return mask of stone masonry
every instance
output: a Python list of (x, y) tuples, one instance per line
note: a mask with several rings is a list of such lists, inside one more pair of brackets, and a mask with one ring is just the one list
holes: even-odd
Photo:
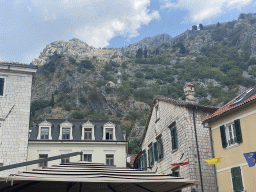
[[(33, 74), (37, 71), (37, 66), (19, 64), (9, 63), (0, 63), (0, 78), (4, 80), (4, 88), (3, 95), (0, 96), (0, 162), (2, 166), (23, 162), (27, 161), (27, 149), (28, 141), (29, 123), (31, 94), (32, 78)], [(0, 171), (0, 177), (4, 177), (18, 172), (19, 171), (25, 171), (27, 167), (22, 167), (18, 168), (12, 169), (5, 171)]]
[[(142, 152), (144, 149), (147, 153), (150, 143), (156, 142), (156, 138), (161, 135), (163, 146), (163, 156), (162, 160), (159, 160), (152, 165), (152, 171), (159, 173), (172, 174), (175, 167), (170, 166), (173, 163), (177, 163), (189, 161), (189, 165), (181, 166), (179, 168), (179, 175), (185, 178), (198, 181), (199, 185), (188, 187), (182, 190), (184, 192), (190, 192), (193, 188), (198, 192), (202, 192), (200, 181), (199, 167), (197, 154), (195, 134), (194, 130), (193, 109), (194, 111), (195, 117), (200, 159), (203, 182), (203, 187), (205, 192), (212, 192), (216, 191), (216, 188), (214, 176), (214, 169), (213, 165), (209, 165), (203, 160), (205, 159), (212, 158), (209, 130), (203, 127), (202, 121), (213, 112), (204, 108), (196, 108), (197, 104), (193, 104), (187, 106), (193, 106), (195, 108), (187, 107), (186, 102), (181, 101), (180, 105), (176, 103), (167, 102), (160, 99), (155, 99), (155, 103), (152, 108), (151, 115), (148, 125), (144, 134), (142, 145)], [(178, 142), (178, 147), (176, 150), (172, 150), (171, 133), (169, 126), (174, 123), (176, 123)], [(158, 106), (159, 114), (159, 121), (156, 117), (156, 106)], [(170, 99), (170, 101), (180, 102), (175, 100)]]

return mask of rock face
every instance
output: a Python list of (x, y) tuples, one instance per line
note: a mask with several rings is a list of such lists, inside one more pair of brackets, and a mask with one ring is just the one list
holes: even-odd
[(78, 60), (81, 60), (90, 58), (94, 57), (100, 61), (107, 61), (111, 59), (115, 60), (113, 61), (118, 61), (118, 60), (121, 55), (121, 54), (120, 50), (116, 49), (98, 49), (93, 47), (78, 39), (74, 38), (66, 42), (64, 41), (57, 41), (53, 42), (46, 46), (40, 56), (32, 61), (32, 64), (41, 66), (42, 65), (43, 65), (52, 59), (56, 59), (56, 55), (61, 55), (70, 56)]

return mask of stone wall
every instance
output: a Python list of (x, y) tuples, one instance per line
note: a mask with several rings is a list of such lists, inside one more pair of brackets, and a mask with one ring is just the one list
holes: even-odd
[[(194, 129), (193, 111), (183, 107), (160, 101), (158, 105), (159, 109), (160, 118), (156, 123), (156, 113), (154, 107), (152, 114), (149, 124), (148, 129), (142, 144), (142, 150), (148, 150), (148, 145), (152, 142), (156, 142), (156, 137), (161, 134), (162, 136), (164, 156), (162, 160), (155, 162), (152, 167), (152, 171), (159, 173), (171, 174), (174, 167), (171, 166), (172, 163), (176, 163), (189, 161), (189, 165), (179, 167), (180, 176), (188, 179), (200, 181), (199, 167), (198, 162)], [(214, 171), (213, 166), (207, 164), (203, 159), (212, 158), (209, 131), (207, 128), (203, 128), (202, 122), (205, 117), (209, 115), (209, 113), (203, 112), (196, 109), (195, 113), (197, 133), (199, 148), (200, 159), (203, 179), (203, 183), (204, 191), (215, 191), (216, 187), (214, 177)], [(168, 127), (174, 122), (176, 122), (177, 133), (178, 139), (178, 149), (173, 151), (172, 149), (170, 128)], [(201, 191), (201, 185), (197, 186), (194, 186), (183, 189), (183, 192), (190, 192), (193, 187), (198, 191)]]
[[(0, 77), (5, 79), (5, 86), (4, 95), (0, 97), (0, 104), (1, 108), (0, 113), (1, 118), (0, 125), (1, 123), (0, 132), (0, 162), (4, 166), (17, 163), (24, 162), (27, 160), (27, 153), (28, 135), (29, 127), (30, 105), (31, 93), (32, 77), (32, 73), (28, 74), (16, 73), (5, 71), (0, 71)], [(12, 169), (5, 171), (0, 172), (0, 176), (3, 177), (16, 173), (19, 171), (25, 171), (27, 167), (19, 167), (21, 168)]]

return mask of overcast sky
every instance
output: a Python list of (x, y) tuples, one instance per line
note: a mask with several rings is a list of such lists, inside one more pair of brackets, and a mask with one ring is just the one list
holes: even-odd
[(201, 23), (204, 25), (221, 22), (231, 21), (238, 18), (240, 13), (256, 13), (256, 0), (0, 0), (0, 60), (11, 61), (25, 63), (29, 63), (41, 53), (46, 45), (54, 41), (61, 40), (67, 41), (73, 38), (78, 38), (90, 45), (96, 47), (110, 47), (119, 48), (139, 41), (147, 37), (152, 37), (159, 34), (166, 33), (174, 37), (187, 29), (191, 29), (192, 25)]

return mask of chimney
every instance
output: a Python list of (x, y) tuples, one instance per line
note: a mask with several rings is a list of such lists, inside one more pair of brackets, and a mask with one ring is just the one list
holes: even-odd
[(194, 89), (194, 85), (190, 83), (186, 83), (183, 88), (184, 90), (184, 91), (186, 102), (195, 103), (195, 99), (194, 95), (195, 91)]

